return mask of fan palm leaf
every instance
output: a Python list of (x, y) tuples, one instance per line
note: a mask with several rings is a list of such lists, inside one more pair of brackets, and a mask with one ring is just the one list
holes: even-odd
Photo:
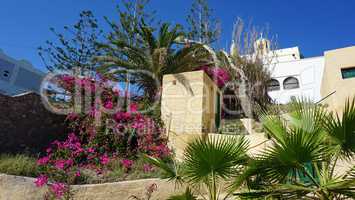
[[(184, 152), (184, 157), (183, 161), (180, 165), (179, 176), (177, 176), (174, 170), (161, 160), (154, 158), (148, 158), (148, 161), (152, 164), (164, 170), (171, 175), (167, 178), (170, 180), (182, 180), (190, 186), (195, 187), (206, 186), (210, 200), (217, 200), (220, 193), (218, 185), (221, 181), (228, 181), (231, 177), (236, 176), (239, 171), (241, 166), (245, 165), (248, 159), (247, 151), (249, 143), (244, 137), (212, 137), (207, 139), (200, 138), (193, 141), (188, 144)], [(179, 177), (179, 179), (175, 178)]]
[(246, 163), (248, 157), (246, 151), (248, 147), (248, 141), (243, 138), (244, 137), (238, 138), (233, 137), (231, 138), (210, 138), (206, 141), (201, 138), (190, 143), (185, 150), (184, 157), (185, 169), (185, 173), (188, 178), (193, 182), (199, 182), (204, 180), (209, 179), (213, 176), (219, 177), (223, 179), (227, 179), (232, 175), (236, 174), (237, 166), (241, 165)]
[(344, 158), (350, 159), (354, 158), (355, 146), (355, 99), (351, 100), (353, 101), (347, 100), (346, 102), (343, 114), (340, 116), (337, 114), (329, 114), (325, 121), (324, 125), (326, 130), (329, 135), (329, 139), (330, 145), (332, 145), (334, 149), (336, 149), (339, 154)]

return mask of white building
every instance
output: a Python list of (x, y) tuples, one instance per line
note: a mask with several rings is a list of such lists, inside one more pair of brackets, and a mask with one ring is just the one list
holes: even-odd
[[(321, 86), (324, 68), (324, 57), (303, 58), (298, 47), (281, 49), (269, 52), (269, 61), (265, 60), (266, 66), (270, 70), (272, 78), (269, 85), (269, 95), (276, 103), (283, 104), (288, 103), (293, 98), (305, 98), (315, 102), (322, 100), (321, 91)], [(269, 47), (268, 41), (262, 38), (258, 45), (263, 45), (264, 49)]]
[(16, 60), (6, 55), (0, 50), (0, 93), (10, 96), (13, 96), (32, 91), (33, 92), (39, 93), (41, 83), (43, 78), (46, 74), (36, 69), (28, 62), (23, 60)]

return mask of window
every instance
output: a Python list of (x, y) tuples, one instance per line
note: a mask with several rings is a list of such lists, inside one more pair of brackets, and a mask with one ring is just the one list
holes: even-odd
[(10, 81), (15, 65), (14, 64), (2, 59), (0, 59), (0, 80), (2, 80), (8, 82)]
[(293, 77), (289, 77), (284, 80), (283, 85), (284, 89), (286, 89), (286, 90), (299, 88), (299, 82), (297, 78)]
[(355, 78), (355, 67), (350, 67), (352, 68), (347, 68), (341, 69), (342, 77), (343, 79), (354, 78)]
[(279, 81), (275, 79), (271, 79), (268, 84), (268, 91), (275, 91), (280, 90), (280, 85)]
[(6, 70), (3, 72), (3, 76), (7, 78), (8, 77), (9, 77), (10, 72), (7, 70)]

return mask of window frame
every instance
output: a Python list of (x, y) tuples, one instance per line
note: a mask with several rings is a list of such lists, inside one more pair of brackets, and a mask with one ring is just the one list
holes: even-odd
[[(342, 79), (348, 79), (355, 78), (355, 66), (353, 66), (351, 67), (341, 68), (341, 73)], [(350, 76), (345, 76), (345, 73), (350, 73)]]
[[(291, 76), (287, 77), (285, 80), (284, 78), (283, 85), (283, 89), (286, 90), (299, 89), (300, 87), (300, 81), (298, 80), (299, 79), (293, 76)], [(298, 82), (294, 83), (292, 83), (290, 84), (286, 82), (291, 80), (295, 80)], [(288, 87), (287, 85), (297, 85), (293, 87)]]
[[(276, 79), (273, 78), (269, 80), (267, 87), (267, 91), (270, 92), (279, 91), (281, 90), (281, 86), (280, 81), (279, 81)], [(271, 85), (269, 84), (273, 82), (276, 83), (277, 81), (277, 85), (275, 84), (276, 85)], [(269, 89), (271, 88), (277, 88), (275, 89)]]

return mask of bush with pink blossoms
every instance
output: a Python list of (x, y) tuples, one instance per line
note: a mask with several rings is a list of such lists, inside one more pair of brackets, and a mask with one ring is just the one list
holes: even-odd
[[(46, 150), (46, 154), (39, 158), (37, 162), (40, 168), (40, 174), (35, 183), (38, 186), (48, 185), (51, 195), (58, 198), (64, 194), (70, 185), (82, 182), (83, 174), (82, 172), (86, 170), (94, 170), (98, 175), (107, 173), (111, 169), (108, 166), (112, 161), (119, 160), (125, 171), (128, 172), (133, 168), (135, 159), (141, 154), (146, 154), (162, 158), (166, 158), (170, 156), (171, 152), (167, 145), (167, 139), (163, 136), (164, 128), (153, 119), (139, 112), (139, 107), (137, 103), (131, 103), (126, 107), (117, 108), (117, 105), (125, 104), (120, 102), (124, 97), (120, 96), (121, 92), (114, 88), (105, 80), (95, 80), (84, 78), (74, 78), (67, 75), (63, 75), (58, 78), (58, 84), (72, 95), (79, 94), (74, 91), (80, 89), (79, 95), (88, 91), (92, 92), (101, 91), (100, 95), (90, 94), (90, 102), (85, 104), (86, 108), (76, 113), (75, 112), (68, 114), (67, 119), (70, 124), (72, 131), (64, 141), (53, 141), (52, 145)], [(153, 171), (147, 165), (141, 171)], [(71, 101), (76, 98), (70, 98)], [(74, 107), (74, 102), (68, 102), (73, 104)]]
[(205, 66), (201, 66), (203, 67), (198, 68), (198, 70), (202, 70), (206, 72), (217, 85), (218, 87), (222, 88), (227, 82), (231, 80), (230, 74), (229, 73), (226, 69), (219, 67)]

